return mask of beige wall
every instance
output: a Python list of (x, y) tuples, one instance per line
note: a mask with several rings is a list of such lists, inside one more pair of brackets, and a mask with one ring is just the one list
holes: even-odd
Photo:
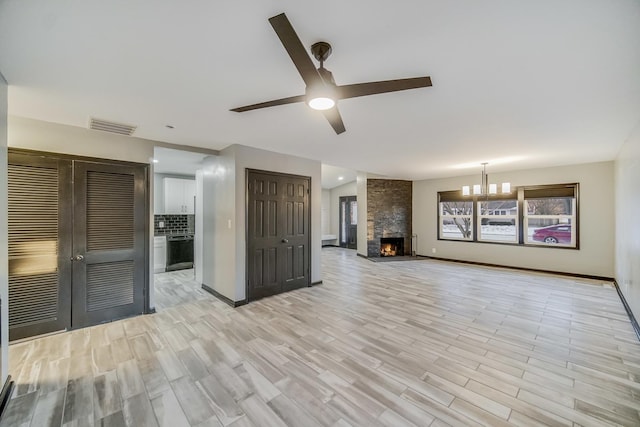
[(623, 293), (637, 320), (640, 320), (640, 122), (623, 146), (615, 162), (615, 184), (616, 214), (615, 219), (616, 223), (615, 276), (620, 288)]
[[(493, 244), (437, 240), (437, 191), (459, 190), (462, 186), (478, 182), (480, 173), (468, 176), (444, 179), (415, 181), (413, 188), (413, 231), (417, 236), (417, 253), (421, 255), (510, 266), (606, 277), (614, 277), (614, 228), (613, 162), (601, 162), (588, 164), (490, 174), (490, 182), (511, 182), (512, 187), (517, 186), (568, 183), (580, 183), (580, 204), (579, 209), (580, 219), (580, 250)], [(436, 248), (436, 253), (432, 254), (432, 248)]]
[(8, 110), (7, 91), (7, 83), (0, 72), (0, 261), (0, 298), (2, 301), (2, 306), (0, 312), (0, 333), (1, 337), (0, 346), (0, 358), (1, 383), (2, 385), (8, 374), (8, 275), (8, 250), (7, 217), (8, 212), (7, 205), (7, 114)]

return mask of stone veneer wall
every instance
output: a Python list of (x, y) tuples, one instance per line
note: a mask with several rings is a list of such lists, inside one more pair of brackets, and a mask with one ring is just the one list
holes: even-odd
[(367, 257), (380, 257), (380, 238), (399, 237), (404, 237), (404, 255), (411, 255), (412, 217), (412, 181), (399, 180), (367, 179)]

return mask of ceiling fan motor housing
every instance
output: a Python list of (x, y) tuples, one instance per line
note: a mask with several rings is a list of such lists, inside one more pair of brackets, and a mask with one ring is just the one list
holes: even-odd
[(323, 62), (329, 57), (332, 51), (331, 45), (327, 42), (321, 41), (314, 43), (311, 47), (311, 51), (314, 57), (321, 63), (321, 68)]

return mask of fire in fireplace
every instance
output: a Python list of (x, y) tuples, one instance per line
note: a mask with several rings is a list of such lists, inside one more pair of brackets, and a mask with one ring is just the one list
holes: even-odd
[(380, 238), (380, 257), (397, 256), (404, 256), (404, 238), (400, 237), (401, 238)]

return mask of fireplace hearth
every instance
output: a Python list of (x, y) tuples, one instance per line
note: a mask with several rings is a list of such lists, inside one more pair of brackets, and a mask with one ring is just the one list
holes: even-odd
[(404, 238), (401, 237), (397, 238), (380, 238), (380, 257), (404, 256)]

